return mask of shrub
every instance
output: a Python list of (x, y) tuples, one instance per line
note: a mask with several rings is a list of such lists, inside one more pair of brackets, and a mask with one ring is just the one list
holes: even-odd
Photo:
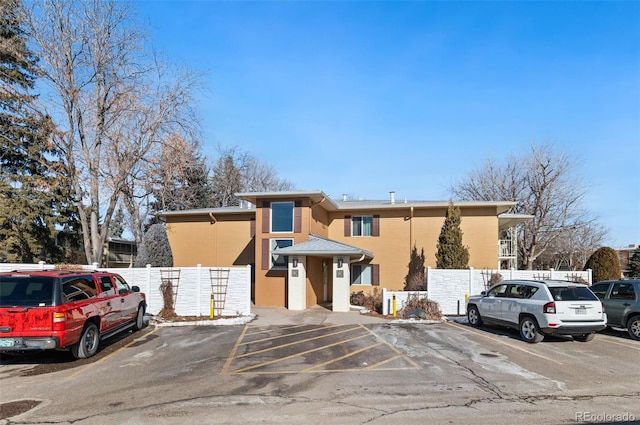
[(442, 314), (439, 305), (436, 301), (431, 300), (427, 298), (422, 298), (415, 294), (416, 295), (411, 295), (400, 312), (401, 317), (405, 317), (405, 314), (415, 309), (420, 309), (426, 313), (426, 319), (431, 320), (442, 320)]
[(378, 288), (374, 288), (373, 293), (371, 294), (366, 294), (362, 291), (355, 293), (351, 294), (350, 301), (351, 305), (361, 306), (367, 308), (368, 310), (376, 312), (382, 314), (382, 292)]
[(618, 256), (615, 250), (609, 247), (601, 247), (592, 254), (585, 264), (585, 269), (591, 269), (592, 271), (593, 283), (606, 280), (615, 280), (621, 278), (621, 270)]

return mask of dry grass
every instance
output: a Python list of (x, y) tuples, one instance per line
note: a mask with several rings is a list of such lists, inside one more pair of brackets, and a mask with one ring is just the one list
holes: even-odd
[(416, 294), (409, 297), (402, 310), (399, 312), (402, 317), (407, 313), (415, 309), (420, 309), (425, 312), (427, 320), (442, 320), (442, 313), (440, 309), (439, 304), (435, 301), (431, 300), (427, 298), (421, 298)]

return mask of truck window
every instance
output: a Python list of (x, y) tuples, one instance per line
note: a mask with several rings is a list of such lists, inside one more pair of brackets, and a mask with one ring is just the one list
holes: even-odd
[(89, 277), (79, 277), (63, 282), (62, 286), (63, 298), (63, 302), (71, 302), (93, 298), (97, 296), (97, 291), (95, 283), (93, 279)]
[(101, 276), (100, 279), (101, 291), (103, 296), (108, 296), (115, 295), (116, 293), (113, 282), (112, 281), (110, 276)]

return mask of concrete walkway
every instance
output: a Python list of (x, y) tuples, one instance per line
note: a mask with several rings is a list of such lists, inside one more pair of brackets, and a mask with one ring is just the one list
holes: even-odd
[(364, 314), (360, 314), (359, 310), (353, 310), (349, 312), (334, 312), (329, 309), (319, 305), (317, 305), (301, 311), (294, 311), (281, 307), (262, 307), (252, 306), (251, 311), (257, 317), (249, 323), (253, 326), (288, 325), (298, 325), (302, 324), (315, 325), (338, 324), (362, 324), (385, 323), (389, 320)]

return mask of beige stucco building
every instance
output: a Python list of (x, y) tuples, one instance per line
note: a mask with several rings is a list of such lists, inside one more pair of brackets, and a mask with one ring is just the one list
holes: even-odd
[[(348, 311), (350, 293), (369, 290), (380, 285), (390, 290), (403, 288), (412, 249), (424, 250), (427, 266), (436, 267), (437, 242), (449, 202), (410, 201), (396, 202), (392, 191), (387, 201), (350, 200), (345, 197), (336, 201), (321, 191), (285, 191), (237, 194), (243, 206), (165, 212), (168, 236), (176, 267), (201, 265), (211, 267), (252, 265), (252, 298), (257, 306), (284, 306), (290, 309), (300, 310), (322, 302), (332, 302), (334, 311)], [(493, 269), (516, 267), (516, 241), (509, 235), (516, 235), (512, 228), (531, 217), (508, 213), (515, 202), (454, 202), (460, 209), (464, 245), (468, 246), (470, 254), (469, 267)]]

